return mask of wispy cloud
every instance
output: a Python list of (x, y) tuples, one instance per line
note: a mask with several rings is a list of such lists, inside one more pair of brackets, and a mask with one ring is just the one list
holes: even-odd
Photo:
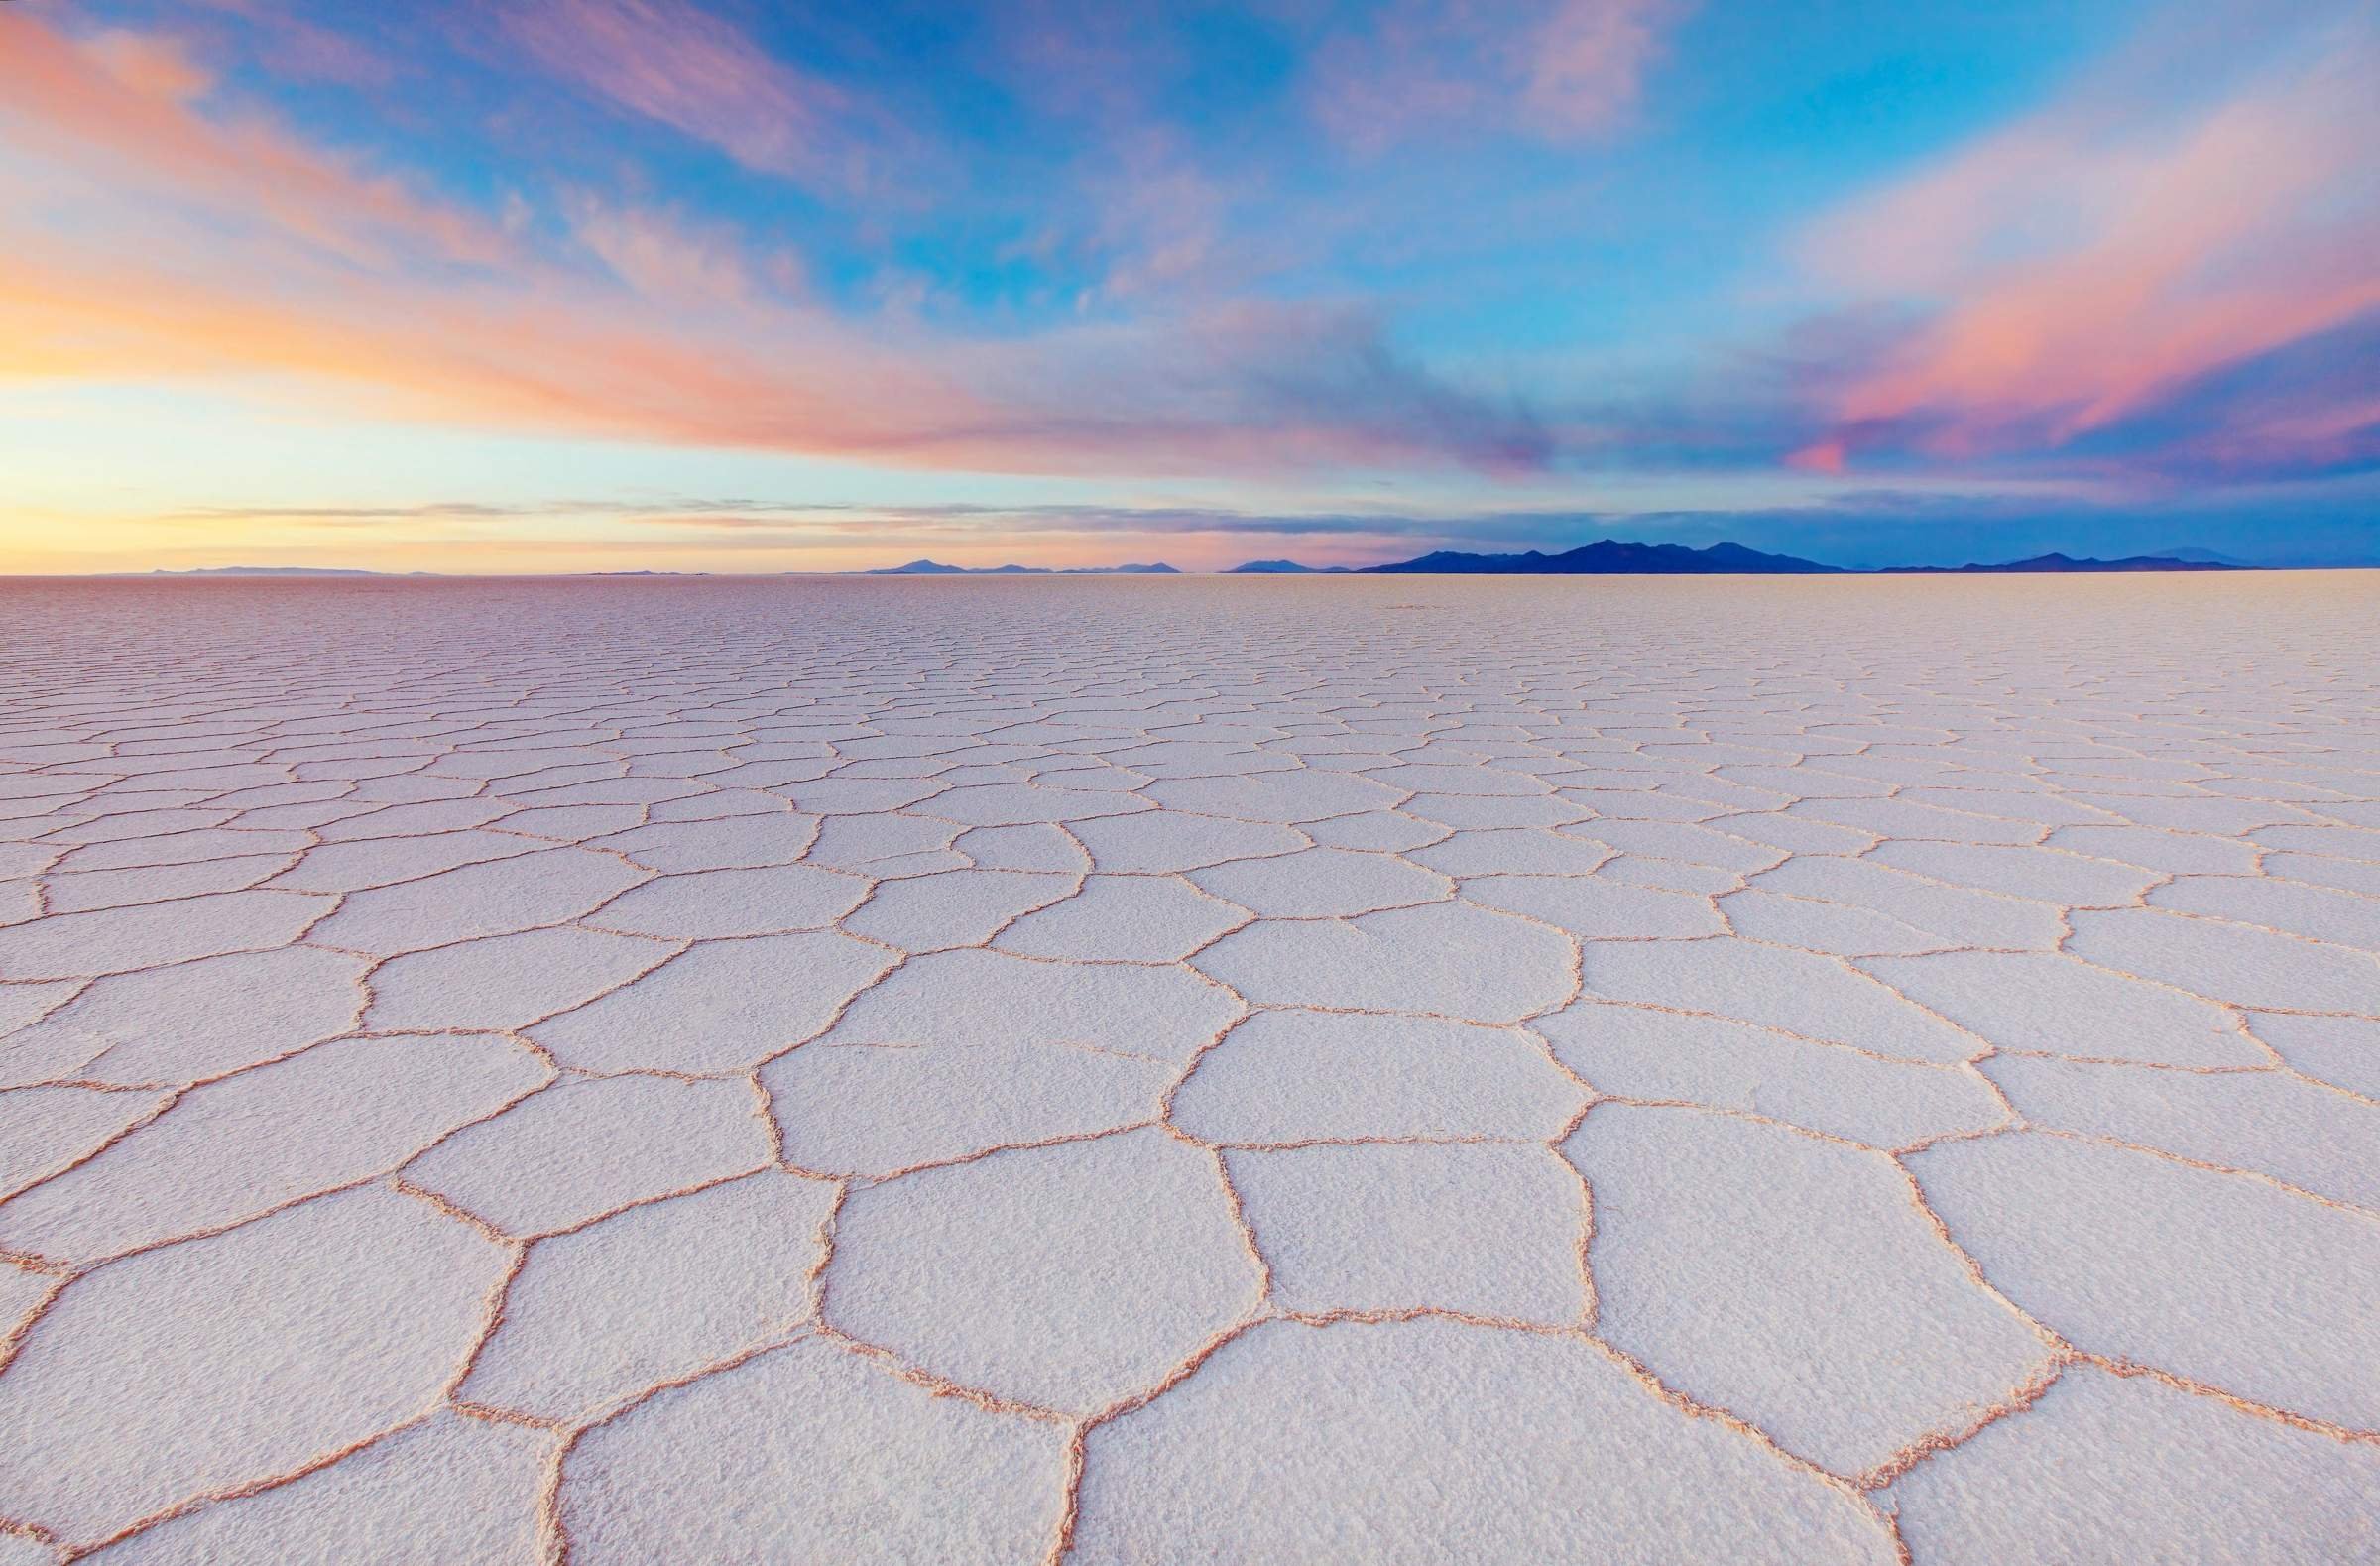
[(627, 110), (717, 148), (748, 168), (817, 185), (858, 189), (881, 183), (894, 127), (879, 110), (829, 81), (775, 57), (740, 28), (688, 0), (510, 0), (501, 13), (506, 33), (542, 66)]
[(703, 222), (669, 210), (611, 201), (589, 195), (575, 195), (565, 203), (571, 235), (616, 279), (648, 302), (679, 311), (700, 312), (751, 305), (767, 294), (799, 295), (804, 271), (799, 257), (783, 247), (756, 260), (744, 239), (725, 224)]
[(351, 33), (313, 19), (304, 0), (191, 0), (195, 4), (233, 22), (243, 30), (260, 62), (278, 76), (301, 82), (326, 83), (349, 89), (378, 89), (386, 86), (402, 74), (402, 63)]
[[(260, 501), (174, 524), (366, 542), (594, 537), (760, 550), (773, 539), (1019, 541), (1093, 559), (1192, 537), (1200, 548), (1552, 543), (1601, 515), (1711, 502), (1788, 550), (1818, 501), (1871, 487), (1991, 489), (2048, 518), (2110, 501), (2380, 479), (2380, 14), (2369, 0), (2316, 0), (2251, 17), (2252, 0), (2153, 9), (2140, 43), (2095, 61), (1997, 45), (1938, 74), (1964, 26), (1923, 8), (1863, 25), (1681, 0), (992, 0), (983, 6), (773, 7), (746, 0), (495, 0), (489, 9), (306, 8), (297, 0), (0, 0), (0, 396), (32, 418), (0, 425), (0, 535), (33, 538), (103, 490), (124, 515), (194, 497)], [(856, 494), (1118, 502), (934, 512), (605, 499), (533, 516), (486, 498), (386, 516), (374, 498), (447, 492), (571, 493), (580, 481)], [(1903, 508), (1879, 528), (2018, 526), (2008, 515)], [(346, 437), (363, 453), (350, 489), (311, 490)], [(2099, 20), (2052, 40), (2098, 49)], [(138, 449), (142, 473), (109, 474), (113, 452)]]
[[(2105, 79), (1815, 225), (1802, 252), (1819, 277), (1856, 297), (1920, 305), (1931, 314), (1843, 385), (1828, 409), (1833, 428), (1796, 458), (1820, 470), (1909, 452), (1953, 460), (2127, 448), (2132, 461), (2153, 468), (2160, 453), (2120, 434), (2217, 376), (2380, 311), (2380, 180), (2369, 149), (2380, 145), (2380, 28), (2370, 7), (2356, 7), (2301, 41), (2278, 60), (2201, 101), (2172, 105), (2166, 80)], [(2368, 422), (2380, 383), (2344, 384), (2335, 375), (2307, 382), (2299, 399), (2268, 383), (2262, 401), (2229, 405), (2248, 425), (2197, 429), (2162, 455), (2174, 465), (2197, 467), (2234, 456), (2265, 466), (2313, 456)]]
[[(0, 367), (48, 375), (301, 377), (378, 414), (532, 429), (1023, 473), (1243, 471), (1371, 463), (1511, 470), (1544, 465), (1551, 445), (1528, 411), (1452, 386), (1391, 350), (1369, 314), (1327, 303), (1223, 303), (1126, 321), (1080, 322), (1025, 336), (955, 333), (896, 316), (858, 320), (798, 298), (798, 277), (745, 252), (731, 231), (652, 208), (574, 199), (567, 214), (576, 245), (605, 275), (522, 251), (522, 240), (460, 209), (416, 196), (285, 129), (214, 103), (171, 61), (165, 42), (80, 44), (33, 18), (0, 13), (0, 121), (59, 154), (39, 175), (52, 193), (81, 173), (72, 221), (36, 224), (0, 209), (0, 323), (15, 333)], [(134, 61), (129, 79), (110, 70), (109, 59)]]
[(217, 226), (266, 230), (352, 263), (377, 263), (399, 254), (467, 263), (492, 263), (511, 249), (499, 228), (416, 193), (399, 181), (258, 117), (202, 113), (215, 80), (171, 35), (106, 30), (76, 39), (30, 14), (0, 10), (0, 118), (15, 152), (90, 172), (121, 192), (183, 208), (203, 208)]
[(1516, 0), (1511, 4), (1479, 4), (1472, 0), (1395, 0), (1381, 12), (1323, 43), (1310, 79), (1314, 111), (1324, 127), (1359, 152), (1378, 152), (1416, 137), (1498, 127), (1561, 141), (1601, 135), (1626, 122), (1638, 107), (1647, 74), (1659, 60), (1667, 31), (1687, 9), (1681, 0)]

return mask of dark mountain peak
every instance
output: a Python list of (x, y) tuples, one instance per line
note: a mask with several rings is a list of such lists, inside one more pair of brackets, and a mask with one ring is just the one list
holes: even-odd
[(1011, 563), (988, 567), (968, 567), (951, 565), (922, 558), (898, 566), (875, 569), (850, 574), (879, 575), (1069, 575), (1114, 574), (1162, 575), (1179, 574), (1174, 567), (1163, 563), (1132, 563), (1111, 566), (1056, 569)]
[[(1361, 569), (1370, 573), (1575, 575), (1807, 575), (1844, 573), (1844, 568), (1723, 542), (1699, 547), (1606, 538), (1554, 554), (1533, 548), (1509, 554), (1439, 550), (1398, 562)], [(2231, 560), (2166, 554), (2100, 559), (2053, 551), (2023, 560), (1956, 566), (1903, 566), (1882, 568), (1889, 574), (2083, 573), (2254, 569)], [(954, 566), (924, 558), (857, 575), (1174, 575), (1175, 567), (1159, 562), (1057, 569), (1014, 564), (981, 567)], [(1328, 574), (1345, 572), (1347, 567), (1310, 567), (1285, 558), (1247, 561), (1224, 574)]]
[(965, 574), (965, 568), (945, 564), (926, 558), (920, 558), (895, 567), (880, 568), (863, 572), (860, 574), (889, 575)]
[(1765, 553), (1727, 542), (1698, 548), (1674, 544), (1653, 544), (1605, 539), (1551, 556), (1534, 549), (1515, 554), (1483, 554), (1441, 550), (1407, 561), (1370, 568), (1381, 573), (1530, 574), (1819, 574), (1836, 572), (1838, 568), (1790, 556)]
[(2150, 551), (2149, 557), (2170, 559), (2192, 564), (2211, 564), (2250, 568), (2251, 562), (2235, 556), (2201, 546), (2164, 546)]
[(153, 576), (218, 577), (369, 577), (389, 574), (366, 569), (284, 566), (231, 565), (231, 566), (179, 569), (159, 568), (146, 573)]
[(2255, 568), (2228, 562), (2208, 560), (2188, 560), (2168, 555), (2132, 556), (2113, 560), (2071, 556), (2061, 552), (2051, 552), (2021, 560), (1998, 563), (1970, 563), (1956, 567), (1930, 566), (1886, 567), (1887, 574), (2002, 574), (2223, 571)]

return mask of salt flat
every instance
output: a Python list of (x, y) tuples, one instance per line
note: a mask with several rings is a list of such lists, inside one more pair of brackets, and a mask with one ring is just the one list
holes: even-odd
[(259, 1562), (2349, 1561), (2380, 1546), (2380, 577), (2339, 573), (2094, 579), (16, 582), (0, 603), (0, 1561)]

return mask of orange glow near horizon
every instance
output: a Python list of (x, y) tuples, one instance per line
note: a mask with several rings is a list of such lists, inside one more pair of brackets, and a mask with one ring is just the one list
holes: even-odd
[[(2289, 552), (2308, 529), (2380, 559), (2380, 12), (2334, 0), (2228, 42), (2182, 11), (2075, 26), (2055, 80), (1950, 12), (1815, 31), (1725, 0), (1380, 0), (1361, 19), (1258, 8), (1226, 26), (1170, 15), (1133, 30), (1005, 3), (970, 9), (899, 67), (863, 20), (840, 42), (695, 0), (521, 0), (476, 29), (427, 13), (26, 0), (0, 5), (0, 571), (39, 572), (273, 565), (441, 571), (858, 569), (928, 556), (958, 564), (1368, 563), (1442, 548), (1565, 547), (1607, 534), (1845, 558), (1987, 552), (2001, 524), (2084, 553), (2092, 537)], [(1790, 189), (1711, 100), (1799, 115), (1818, 94), (1844, 125), (1898, 111), (1844, 84), (1983, 48), (1999, 75), (1953, 130), (1924, 121), (1888, 156), (1846, 128)]]

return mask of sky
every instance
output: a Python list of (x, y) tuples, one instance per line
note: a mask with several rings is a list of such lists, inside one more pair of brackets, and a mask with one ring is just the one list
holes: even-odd
[(2259, 564), (2380, 562), (2380, 4), (1679, 0), (1003, 0), (767, 6), (758, 0), (0, 0), (0, 571), (48, 573), (270, 565), (466, 572), (847, 570), (926, 556), (961, 564), (1376, 563), (1439, 548), (1561, 548), (1606, 536), (1701, 544), (1724, 539), (1851, 565), (2203, 548)]

